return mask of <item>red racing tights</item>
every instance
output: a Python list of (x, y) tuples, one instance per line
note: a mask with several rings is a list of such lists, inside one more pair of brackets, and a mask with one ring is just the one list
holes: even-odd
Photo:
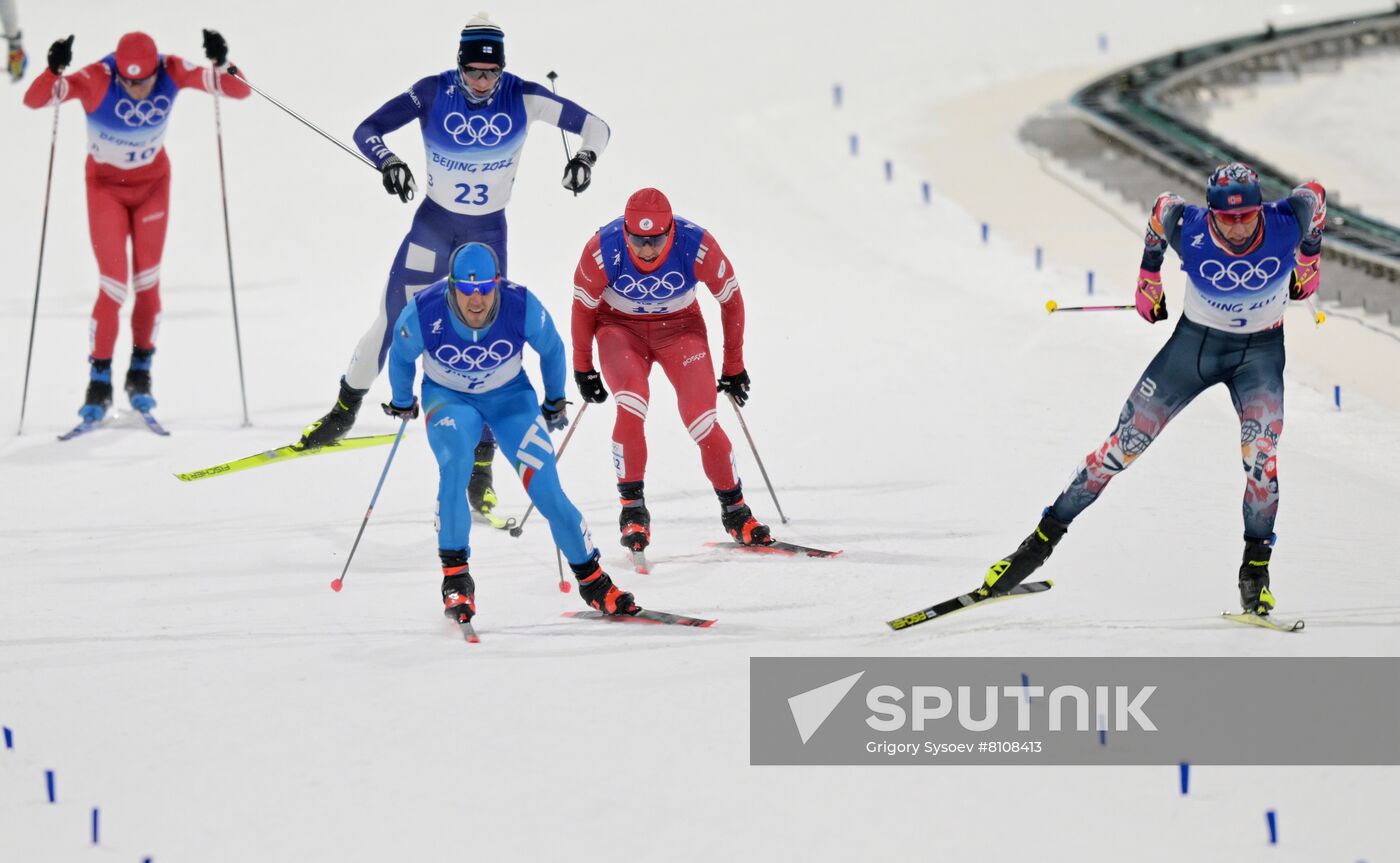
[[(159, 289), (160, 267), (168, 220), (170, 175), (168, 171), (138, 183), (130, 184), (97, 177), (90, 169), (87, 178), (88, 207), (91, 240), (99, 270), (99, 293), (93, 309), (90, 333), (90, 354), (95, 359), (111, 359), (119, 327), (119, 312), (128, 295), (128, 279), (135, 294), (132, 322), (133, 346), (144, 349), (153, 349), (161, 308)], [(128, 261), (128, 241), (132, 260)]]
[(644, 426), (649, 404), (649, 375), (653, 364), (659, 364), (676, 390), (681, 420), (700, 450), (704, 471), (715, 490), (730, 490), (739, 485), (730, 440), (717, 421), (715, 377), (704, 320), (693, 306), (689, 311), (652, 320), (600, 311), (596, 333), (601, 372), (614, 397), (617, 409), (613, 437), (614, 464), (619, 483), (644, 480), (647, 452)]

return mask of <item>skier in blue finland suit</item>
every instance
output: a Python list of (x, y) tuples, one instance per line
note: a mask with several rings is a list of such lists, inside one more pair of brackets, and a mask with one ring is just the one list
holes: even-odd
[[(346, 435), (355, 422), (360, 403), (384, 365), (395, 321), (413, 294), (445, 276), (450, 252), (467, 241), (483, 242), (496, 253), (502, 276), (508, 275), (506, 211), (531, 125), (538, 120), (581, 136), (580, 149), (567, 162), (561, 184), (576, 194), (590, 187), (592, 167), (607, 145), (611, 133), (606, 123), (577, 104), (554, 94), (549, 87), (505, 72), (504, 31), (483, 14), (473, 18), (461, 31), (456, 67), (421, 79), (380, 107), (356, 128), (353, 138), (362, 155), (381, 171), (385, 190), (406, 203), (419, 191), (411, 169), (384, 142), (389, 133), (415, 122), (419, 128), (426, 153), (426, 191), (395, 257), (374, 320), (357, 344), (331, 410), (304, 430), (300, 445), (317, 448)], [(488, 426), (475, 453), (475, 470), (468, 493), (475, 512), (498, 528), (505, 524), (491, 513), (496, 503), (491, 469), (496, 443)]]

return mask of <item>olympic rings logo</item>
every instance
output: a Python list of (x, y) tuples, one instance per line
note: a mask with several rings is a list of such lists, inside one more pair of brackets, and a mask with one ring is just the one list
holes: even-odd
[(1278, 257), (1267, 257), (1255, 264), (1247, 260), (1232, 261), (1227, 265), (1215, 260), (1206, 260), (1199, 267), (1199, 275), (1210, 282), (1219, 291), (1230, 292), (1240, 287), (1247, 291), (1258, 291), (1267, 286), (1282, 270), (1282, 263)]
[(437, 348), (433, 355), (442, 364), (456, 371), (471, 372), (485, 372), (497, 369), (515, 354), (514, 345), (509, 340), (499, 339), (487, 346), (471, 345), (461, 349), (451, 344), (444, 344)]
[(167, 96), (158, 96), (151, 100), (143, 100), (136, 102), (126, 98), (120, 99), (114, 107), (115, 116), (127, 125), (133, 127), (145, 125), (155, 126), (165, 121), (172, 102)]
[(649, 299), (662, 300), (669, 299), (685, 288), (685, 280), (681, 272), (672, 270), (661, 276), (647, 275), (637, 279), (627, 274), (620, 275), (613, 285), (614, 289), (626, 298), (637, 301)]
[(488, 118), (481, 114), (464, 115), (455, 111), (444, 116), (443, 129), (460, 145), (466, 146), (479, 145), (486, 147), (495, 147), (511, 132), (513, 126), (510, 116), (504, 113), (497, 113)]

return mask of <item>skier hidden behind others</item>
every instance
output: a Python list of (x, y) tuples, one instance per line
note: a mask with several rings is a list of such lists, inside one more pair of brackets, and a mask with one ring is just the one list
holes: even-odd
[(1188, 279), (1183, 315), (1174, 332), (1148, 366), (1123, 408), (1113, 432), (1076, 470), (1069, 484), (1045, 511), (1035, 531), (1008, 557), (993, 564), (978, 592), (983, 596), (1003, 594), (1021, 582), (1044, 563), (1076, 517), (1096, 499), (1110, 480), (1140, 456), (1175, 415), (1208, 386), (1225, 384), (1240, 420), (1240, 439), (1246, 482), (1243, 505), (1245, 547), (1238, 583), (1243, 612), (1266, 617), (1275, 606), (1269, 571), (1279, 499), (1276, 457), (1283, 424), (1284, 313), (1289, 299), (1303, 300), (1318, 290), (1321, 235), (1326, 219), (1325, 190), (1313, 180), (1299, 185), (1287, 199), (1264, 203), (1256, 173), (1247, 165), (1234, 163), (1217, 167), (1209, 180), (1206, 208), (1186, 204), (1177, 194), (1163, 193), (1157, 200), (1150, 218), (1136, 292), (1136, 309), (1149, 324), (1168, 318), (1160, 273), (1167, 246), (1178, 252)]
[[(727, 393), (741, 407), (748, 398), (750, 383), (743, 361), (744, 307), (739, 285), (730, 263), (709, 231), (673, 215), (668, 198), (655, 188), (643, 188), (628, 198), (624, 215), (599, 229), (586, 245), (576, 269), (572, 324), (574, 377), (583, 399), (600, 404), (608, 395), (604, 379), (614, 392), (616, 409), (612, 448), (620, 498), (621, 544), (634, 553), (643, 552), (650, 542), (650, 516), (643, 494), (647, 452), (644, 423), (648, 411), (650, 370), (659, 363), (676, 390), (681, 419), (700, 451), (702, 464), (720, 502), (722, 526), (735, 541), (748, 546), (772, 544), (769, 527), (758, 522), (745, 502), (729, 439), (717, 420), (716, 392)], [(717, 388), (705, 324), (696, 301), (696, 283), (703, 281), (720, 304), (723, 333), (723, 365)], [(602, 373), (594, 370), (592, 350), (596, 336)]]
[(19, 82), (23, 77), (28, 65), (28, 57), (23, 46), (22, 34), (13, 0), (0, 0), (0, 34), (7, 40), (6, 68), (13, 82)]
[[(440, 468), (437, 508), (444, 614), (458, 624), (469, 624), (476, 611), (474, 582), (469, 572), (471, 517), (466, 491), (473, 462), (472, 453), (485, 423), (490, 423), (530, 497), (550, 525), (552, 535), (578, 580), (580, 595), (590, 607), (611, 615), (635, 615), (639, 610), (631, 593), (620, 590), (602, 569), (584, 519), (561, 489), (549, 432), (567, 426), (565, 346), (547, 311), (527, 288), (500, 277), (495, 254), (486, 244), (471, 242), (451, 253), (447, 277), (417, 293), (396, 319), (388, 362), (393, 398), (383, 411), (398, 419), (418, 417), (419, 401), (413, 394), (417, 358), (423, 357), (422, 401), (429, 442)], [(540, 403), (522, 365), (526, 343), (538, 352), (546, 399)]]

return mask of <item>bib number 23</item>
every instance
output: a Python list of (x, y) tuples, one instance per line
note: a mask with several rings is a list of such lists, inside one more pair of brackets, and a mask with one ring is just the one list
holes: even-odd
[(462, 204), (485, 205), (488, 201), (488, 186), (481, 184), (474, 185), (459, 183), (454, 185), (459, 192), (454, 201)]

